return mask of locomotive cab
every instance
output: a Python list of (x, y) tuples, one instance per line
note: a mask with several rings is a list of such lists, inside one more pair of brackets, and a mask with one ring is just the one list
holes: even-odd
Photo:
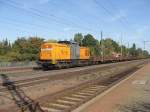
[(45, 45), (44, 43), (41, 47), (40, 58), (40, 60), (43, 60), (52, 59), (52, 50), (54, 50), (53, 46), (51, 44), (47, 43)]
[(59, 63), (66, 62), (70, 61), (70, 45), (57, 43), (44, 43), (41, 47), (40, 56), (38, 64), (42, 66), (42, 67), (55, 66)]

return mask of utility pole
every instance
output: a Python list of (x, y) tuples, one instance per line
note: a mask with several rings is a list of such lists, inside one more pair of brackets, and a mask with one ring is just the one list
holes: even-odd
[(147, 41), (143, 41), (144, 47), (144, 51), (145, 49), (145, 45)]
[[(144, 49), (143, 48), (144, 52), (146, 48), (146, 43), (150, 43), (150, 41), (143, 41), (143, 43), (144, 47), (143, 45)], [(144, 57), (144, 53), (143, 51), (143, 55)]]
[(143, 41), (144, 49), (143, 50), (147, 49), (146, 48), (146, 43), (150, 43), (150, 41)]
[(123, 56), (123, 52), (122, 43), (122, 32), (121, 34), (121, 58)]
[[(145, 47), (146, 41), (143, 41), (144, 46), (142, 47), (144, 47), (143, 49), (145, 52)], [(144, 51), (142, 54), (144, 58)]]
[(129, 48), (129, 41), (128, 44), (128, 55), (127, 53), (128, 57), (130, 53)]
[(103, 40), (103, 32), (101, 30), (101, 56), (103, 62), (104, 60), (104, 53)]

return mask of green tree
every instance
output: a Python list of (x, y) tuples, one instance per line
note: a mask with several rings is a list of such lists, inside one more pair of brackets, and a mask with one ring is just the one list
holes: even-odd
[(28, 45), (27, 46), (28, 51), (27, 49), (27, 53), (31, 55), (29, 59), (31, 60), (35, 60), (38, 59), (38, 55), (40, 50), (40, 47), (44, 40), (43, 38), (37, 37), (29, 37), (29, 39), (27, 41)]
[(82, 41), (84, 47), (85, 46), (95, 46), (96, 44), (96, 39), (90, 34), (86, 34), (88, 35), (85, 35)]
[(101, 42), (99, 43), (103, 43), (103, 47), (104, 53), (106, 56), (111, 56), (113, 52), (119, 53), (120, 51), (120, 47), (118, 43), (110, 38), (107, 38), (105, 39), (101, 41), (103, 42), (99, 41)]
[(3, 50), (3, 44), (4, 43), (0, 42), (0, 55), (2, 55), (4, 51)]
[(143, 50), (140, 48), (138, 48), (137, 51), (138, 57), (141, 57), (142, 59), (143, 55)]
[(0, 55), (5, 55), (10, 51), (11, 47), (10, 42), (8, 42), (7, 38), (1, 42), (0, 43)]
[(82, 41), (83, 37), (82, 33), (76, 33), (74, 36), (74, 41), (78, 43), (80, 44), (78, 45), (82, 45)]
[(150, 55), (148, 51), (144, 50), (143, 51), (143, 56), (147, 58), (150, 57)]
[(86, 46), (90, 48), (90, 52), (92, 56), (97, 55), (95, 56), (100, 55), (100, 46), (99, 41), (94, 38), (93, 35), (89, 34), (88, 34), (86, 35), (85, 35), (82, 41), (83, 46)]
[(136, 48), (136, 44), (134, 42), (132, 46), (130, 49), (130, 55), (133, 56), (137, 56), (138, 54)]
[(6, 39), (0, 42), (0, 61), (9, 61), (9, 59), (10, 59), (8, 54), (10, 53), (12, 48), (11, 49), (11, 45), (7, 38)]
[(22, 38), (18, 38), (14, 43), (12, 47), (13, 48), (13, 52), (17, 52), (16, 53), (16, 54), (15, 56), (14, 53), (12, 53), (13, 55), (13, 57), (16, 56), (16, 59), (19, 60), (34, 60), (38, 59), (39, 50), (42, 43), (43, 43), (44, 39), (37, 37), (30, 37), (27, 39), (26, 40), (23, 36)]

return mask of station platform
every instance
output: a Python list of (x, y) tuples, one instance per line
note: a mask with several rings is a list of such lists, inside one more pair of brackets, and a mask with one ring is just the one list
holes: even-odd
[(75, 112), (138, 112), (149, 112), (150, 110), (150, 63), (149, 63), (145, 65), (140, 69), (128, 77), (106, 91), (102, 94), (101, 94), (90, 101), (81, 106), (74, 111)]

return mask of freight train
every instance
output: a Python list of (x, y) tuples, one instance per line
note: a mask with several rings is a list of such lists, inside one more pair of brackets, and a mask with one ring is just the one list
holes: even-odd
[(132, 60), (133, 58), (118, 56), (105, 57), (97, 56), (99, 57), (94, 57), (90, 55), (90, 49), (88, 47), (78, 46), (80, 45), (76, 42), (68, 41), (60, 41), (56, 43), (54, 43), (46, 42), (41, 45), (40, 55), (39, 58), (38, 65), (42, 67), (43, 68), (54, 67), (61, 68), (65, 68), (77, 66), (83, 66), (88, 65), (97, 64), (105, 62), (123, 61), (128, 60)]

